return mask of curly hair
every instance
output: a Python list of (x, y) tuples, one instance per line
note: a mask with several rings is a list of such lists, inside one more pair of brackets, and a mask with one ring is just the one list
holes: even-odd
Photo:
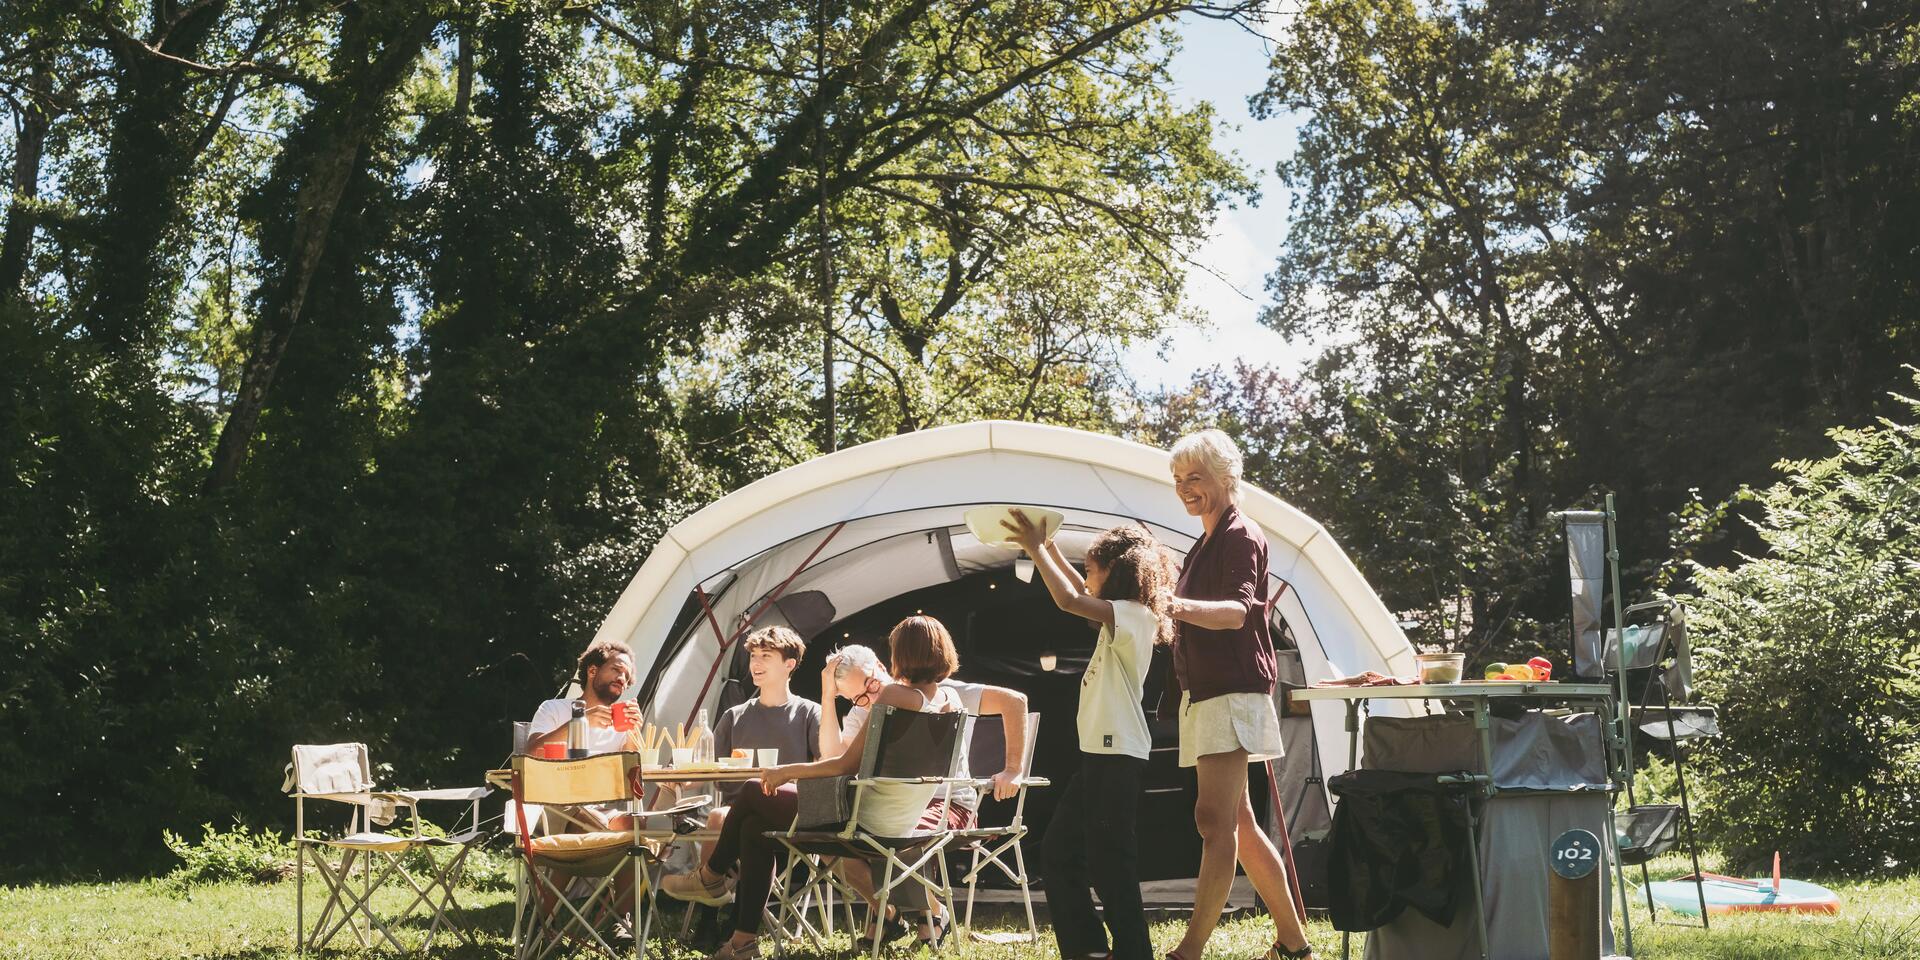
[(595, 640), (580, 656), (576, 665), (575, 681), (585, 686), (588, 669), (602, 665), (620, 655), (631, 657), (631, 650), (627, 643), (617, 640)]
[(1086, 552), (1086, 561), (1099, 565), (1105, 572), (1099, 598), (1111, 601), (1124, 600), (1138, 602), (1154, 614), (1158, 625), (1154, 643), (1164, 645), (1173, 642), (1174, 626), (1170, 613), (1173, 590), (1177, 579), (1171, 556), (1143, 526), (1123, 525), (1106, 530), (1096, 537)]

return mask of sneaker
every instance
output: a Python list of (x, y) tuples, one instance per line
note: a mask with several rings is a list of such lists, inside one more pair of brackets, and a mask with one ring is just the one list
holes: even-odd
[(672, 898), (709, 906), (719, 906), (730, 902), (732, 898), (731, 885), (726, 878), (720, 878), (710, 885), (702, 878), (703, 871), (697, 867), (691, 872), (666, 876), (660, 884), (660, 891)]

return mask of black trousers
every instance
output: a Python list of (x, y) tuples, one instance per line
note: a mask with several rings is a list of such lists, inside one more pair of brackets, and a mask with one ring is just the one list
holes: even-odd
[[(1109, 951), (1109, 930), (1113, 960), (1154, 960), (1137, 875), (1137, 809), (1146, 760), (1127, 756), (1083, 753), (1080, 771), (1069, 781), (1045, 835), (1044, 852), (1047, 902), (1061, 955), (1069, 959)], [(1104, 926), (1090, 894), (1097, 891), (1104, 914)]]

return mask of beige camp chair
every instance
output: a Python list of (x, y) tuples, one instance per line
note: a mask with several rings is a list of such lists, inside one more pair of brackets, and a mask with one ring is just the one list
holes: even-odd
[[(361, 947), (371, 946), (370, 933), (376, 932), (395, 949), (405, 949), (371, 906), (373, 895), (396, 878), (416, 894), (391, 920), (398, 922), (424, 907), (433, 914), (423, 949), (430, 949), (443, 925), (467, 944), (478, 947), (471, 935), (454, 921), (450, 911), (459, 909), (453, 891), (474, 842), (479, 838), (479, 801), (492, 791), (487, 787), (412, 791), (375, 791), (366, 746), (358, 743), (294, 746), (282, 789), (292, 794), (296, 803), (296, 952), (323, 947), (344, 929), (351, 928)], [(447, 837), (426, 835), (418, 807), (423, 801), (460, 801), (470, 804), (470, 829)], [(345, 835), (335, 838), (308, 836), (305, 803), (308, 799), (343, 803), (351, 809)], [(310, 929), (305, 922), (304, 877), (309, 863), (328, 889), (328, 899)], [(408, 869), (405, 855), (431, 848), (452, 848), (455, 852), (445, 861), (428, 856), (429, 869), (416, 874)], [(408, 833), (377, 832), (372, 825), (393, 823), (404, 809), (412, 824)], [(360, 871), (359, 884), (352, 882), (356, 866)]]
[[(967, 885), (967, 905), (960, 929), (962, 936), (970, 935), (978, 881), (982, 871), (990, 867), (996, 869), (1019, 888), (1028, 923), (1028, 940), (1037, 939), (1037, 928), (1021, 844), (1028, 832), (1024, 819), (1024, 808), (1029, 787), (1050, 787), (1049, 780), (1030, 776), (1040, 717), (1040, 713), (1027, 713), (1025, 717), (1025, 752), (1020, 769), (1020, 779), (1011, 821), (1003, 826), (981, 826), (954, 833), (953, 844), (972, 853), (971, 865), (961, 881)], [(980, 748), (971, 753), (974, 771), (982, 770), (985, 764), (1004, 756), (1004, 739), (999, 740), (997, 752), (991, 739), (975, 736)], [(990, 779), (976, 782), (984, 801), (991, 786)], [(1004, 858), (1010, 854), (1014, 863), (1010, 866)], [(1010, 718), (1003, 715), (1003, 726)]]
[[(671, 831), (643, 830), (646, 818), (681, 814), (705, 807), (711, 799), (699, 796), (664, 810), (641, 810), (635, 800), (645, 794), (640, 755), (622, 752), (571, 760), (548, 760), (524, 756), (513, 756), (513, 822), (508, 829), (519, 838), (522, 874), (516, 885), (515, 950), (516, 960), (542, 960), (569, 944), (595, 947), (613, 956), (622, 953), (613, 946), (611, 932), (622, 913), (620, 881), (624, 874), (631, 897), (632, 956), (641, 957), (652, 925), (660, 853), (674, 838)], [(629, 829), (537, 835), (535, 821), (556, 822), (567, 808), (603, 804), (624, 805), (633, 820)]]

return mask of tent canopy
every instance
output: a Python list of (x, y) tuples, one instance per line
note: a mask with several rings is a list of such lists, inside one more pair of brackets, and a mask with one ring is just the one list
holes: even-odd
[[(985, 421), (923, 431), (863, 444), (780, 471), (718, 500), (668, 531), (621, 595), (596, 635), (629, 643), (654, 713), (669, 718), (712, 706), (719, 686), (712, 679), (744, 629), (785, 623), (810, 639), (827, 626), (895, 596), (1013, 563), (1019, 551), (981, 543), (968, 532), (961, 516), (972, 506), (997, 503), (1038, 504), (1066, 515), (1058, 541), (1068, 557), (1078, 558), (1096, 532), (1126, 521), (1143, 523), (1177, 554), (1183, 554), (1203, 531), (1174, 494), (1167, 452), (1114, 437), (1072, 429), (1006, 421)], [(1239, 506), (1269, 538), (1274, 614), (1297, 640), (1308, 681), (1372, 670), (1395, 675), (1414, 672), (1413, 651), (1399, 626), (1344, 553), (1320, 525), (1277, 497), (1242, 483)], [(1342, 717), (1316, 707), (1315, 725), (1323, 743), (1343, 743)], [(1344, 770), (1344, 757), (1323, 757), (1328, 775)]]

